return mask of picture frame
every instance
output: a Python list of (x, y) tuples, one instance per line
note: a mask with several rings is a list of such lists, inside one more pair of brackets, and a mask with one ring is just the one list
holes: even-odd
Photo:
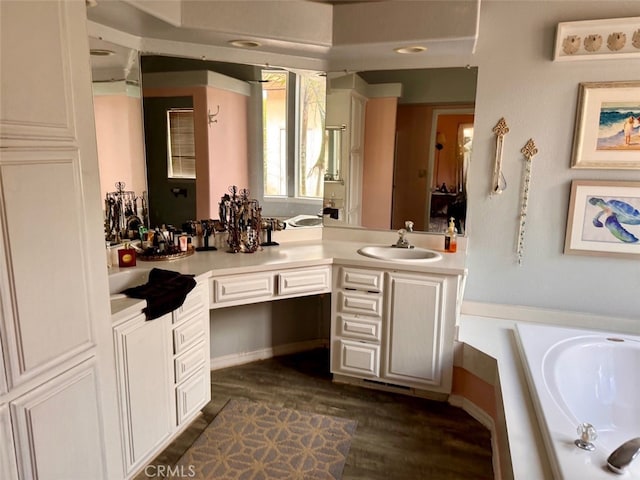
[(627, 81), (625, 82), (587, 82), (579, 84), (578, 100), (572, 154), (572, 168), (593, 169), (640, 169), (640, 81)]
[(640, 259), (640, 181), (609, 181), (573, 180), (571, 186), (571, 190), (564, 250), (564, 254), (603, 255)]

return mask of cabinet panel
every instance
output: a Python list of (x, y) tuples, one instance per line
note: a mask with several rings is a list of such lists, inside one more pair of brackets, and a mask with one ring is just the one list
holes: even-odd
[(369, 318), (338, 314), (337, 317), (337, 335), (344, 337), (358, 339), (380, 342), (381, 338), (381, 328), (382, 324), (381, 319)]
[(95, 373), (92, 364), (83, 364), (40, 386), (12, 402), (11, 411), (16, 431), (16, 445), (19, 456), (18, 464), (21, 478), (58, 479), (93, 479), (106, 478), (105, 465), (103, 458), (104, 446), (102, 442)]
[(338, 362), (339, 373), (343, 373), (354, 374), (361, 377), (379, 377), (379, 359), (380, 347), (376, 345), (346, 340), (340, 340), (334, 346), (338, 348), (339, 355)]
[(123, 414), (123, 427), (125, 434), (125, 444), (127, 471), (132, 471), (138, 462), (142, 460), (171, 434), (173, 423), (174, 400), (171, 393), (173, 388), (171, 365), (172, 355), (168, 333), (171, 313), (147, 322), (144, 315), (140, 315), (115, 329), (120, 392)]
[(338, 311), (340, 312), (356, 314), (361, 314), (380, 317), (382, 314), (382, 296), (378, 294), (370, 294), (351, 291), (342, 291), (338, 293)]
[(71, 28), (67, 25), (66, 2), (43, 1), (24, 9), (23, 2), (4, 2), (0, 3), (0, 70), (1, 74), (0, 91), (0, 136), (5, 139), (52, 139), (73, 140), (74, 136), (72, 95), (71, 86), (69, 37)]
[(278, 277), (278, 295), (290, 295), (306, 293), (320, 293), (329, 291), (331, 284), (331, 270), (329, 266), (326, 267), (303, 269), (279, 272)]
[(441, 369), (441, 356), (443, 337), (443, 299), (445, 292), (443, 277), (434, 277), (405, 273), (389, 272), (388, 303), (387, 344), (385, 368), (383, 375), (388, 378), (394, 378), (436, 385), (440, 383)]
[[(87, 255), (83, 235), (84, 209), (80, 190), (79, 159), (76, 151), (55, 152), (4, 152), (0, 161), (0, 176), (2, 196), (0, 200), (0, 218), (6, 228), (4, 241), (5, 255), (11, 259), (11, 268), (0, 274), (2, 288), (13, 301), (4, 306), (8, 311), (6, 321), (8, 350), (12, 359), (9, 381), (11, 386), (21, 383), (41, 370), (63, 360), (75, 352), (91, 346), (91, 319), (93, 315), (89, 307), (89, 297), (85, 259)], [(34, 248), (34, 217), (23, 213), (38, 211), (38, 230), (51, 233)], [(40, 269), (46, 265), (46, 274)]]
[(274, 286), (273, 273), (268, 272), (248, 275), (242, 275), (227, 277), (221, 277), (213, 279), (213, 298), (215, 303), (231, 303), (238, 300), (259, 299), (266, 300), (274, 297)]
[(181, 306), (173, 312), (173, 320), (175, 324), (195, 314), (202, 312), (203, 309), (208, 308), (208, 303), (204, 304), (204, 297), (202, 292), (202, 288), (199, 284), (188, 294), (182, 306)]
[(9, 409), (8, 405), (0, 405), (0, 478), (5, 479), (13, 479), (18, 477), (13, 439)]
[(190, 378), (176, 387), (177, 419), (178, 426), (186, 421), (205, 404), (210, 400), (210, 384), (209, 377), (203, 367)]
[(178, 354), (186, 350), (188, 347), (204, 337), (205, 331), (202, 316), (199, 315), (186, 322), (176, 327), (173, 332), (174, 353)]
[(175, 382), (179, 383), (188, 377), (197, 369), (203, 365), (206, 357), (204, 346), (204, 342), (200, 342), (189, 350), (180, 355), (174, 360), (175, 378)]
[(381, 292), (383, 285), (383, 272), (379, 271), (342, 267), (340, 273), (340, 287), (376, 292)]

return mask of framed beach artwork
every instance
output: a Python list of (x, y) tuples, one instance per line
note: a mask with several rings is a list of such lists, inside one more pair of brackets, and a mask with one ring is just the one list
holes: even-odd
[(572, 156), (572, 168), (621, 169), (640, 169), (640, 81), (629, 81), (631, 82), (581, 83), (579, 87), (578, 104)]
[(573, 180), (571, 187), (571, 192), (564, 252), (568, 254), (609, 255), (640, 258), (640, 181), (587, 181)]

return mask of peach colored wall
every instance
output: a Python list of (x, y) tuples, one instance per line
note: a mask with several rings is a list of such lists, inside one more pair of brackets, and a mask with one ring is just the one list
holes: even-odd
[(94, 95), (94, 108), (101, 189), (102, 199), (109, 192), (115, 191), (115, 182), (124, 182), (126, 190), (132, 190), (138, 195), (146, 190), (146, 172), (143, 142), (144, 142), (141, 99), (123, 94), (121, 95)]
[[(145, 88), (143, 91), (145, 97), (167, 97), (190, 96), (193, 98), (194, 117), (194, 131), (196, 166), (196, 219), (205, 219), (212, 218), (212, 214), (210, 207), (210, 203), (211, 197), (209, 183), (210, 172), (209, 161), (209, 134), (207, 110), (207, 96), (206, 87), (181, 87), (177, 88)], [(217, 208), (216, 206), (215, 215), (213, 218), (217, 218)]]
[(214, 118), (218, 121), (208, 126), (209, 158), (209, 170), (208, 185), (210, 198), (209, 203), (209, 216), (200, 218), (218, 218), (218, 207), (221, 196), (229, 192), (229, 186), (236, 185), (239, 189), (249, 188), (249, 183), (247, 121), (248, 97), (240, 94), (212, 87), (207, 87), (206, 92), (207, 105), (211, 112), (215, 113), (219, 109), (219, 114)]
[(362, 224), (370, 228), (387, 229), (391, 228), (393, 168), (394, 158), (397, 98), (372, 98), (366, 103), (365, 120), (363, 179), (362, 208)]
[(453, 371), (452, 386), (452, 394), (461, 396), (469, 400), (490, 416), (496, 421), (497, 419), (497, 402), (495, 386), (488, 383), (461, 367), (454, 367)]

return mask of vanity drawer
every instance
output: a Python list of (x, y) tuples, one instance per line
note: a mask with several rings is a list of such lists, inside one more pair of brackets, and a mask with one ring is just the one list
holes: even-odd
[(299, 269), (280, 272), (278, 275), (278, 295), (284, 295), (307, 293), (322, 293), (330, 291), (331, 281), (331, 268), (327, 266), (318, 268)]
[(343, 313), (359, 314), (380, 317), (382, 316), (382, 297), (380, 294), (359, 292), (355, 291), (340, 291), (338, 294), (338, 300), (337, 311)]
[(213, 278), (213, 298), (215, 303), (231, 303), (240, 300), (250, 299), (255, 300), (256, 298), (265, 300), (274, 297), (274, 275), (270, 272), (265, 272), (246, 275), (238, 275), (236, 276)]
[(201, 313), (205, 307), (203, 297), (200, 286), (196, 286), (187, 296), (182, 306), (181, 306), (173, 312), (173, 323), (177, 323), (196, 313)]
[(179, 354), (185, 351), (188, 347), (192, 345), (200, 339), (204, 337), (204, 328), (201, 316), (197, 316), (183, 323), (174, 328), (173, 332), (174, 352), (175, 354)]
[(210, 400), (210, 382), (205, 367), (202, 367), (191, 377), (176, 387), (177, 426), (179, 426), (189, 419)]
[(206, 342), (202, 341), (197, 344), (174, 359), (174, 363), (175, 379), (175, 383), (179, 383), (184, 380), (205, 363), (205, 353), (204, 348)]
[(381, 292), (383, 287), (383, 271), (360, 269), (348, 267), (342, 267), (340, 273), (340, 287), (375, 292)]
[(338, 340), (339, 356), (338, 360), (339, 370), (344, 373), (348, 373), (363, 377), (379, 377), (379, 370), (380, 346), (376, 345), (346, 340)]
[(361, 317), (337, 314), (337, 336), (363, 340), (380, 342), (381, 338), (382, 322), (380, 318)]

